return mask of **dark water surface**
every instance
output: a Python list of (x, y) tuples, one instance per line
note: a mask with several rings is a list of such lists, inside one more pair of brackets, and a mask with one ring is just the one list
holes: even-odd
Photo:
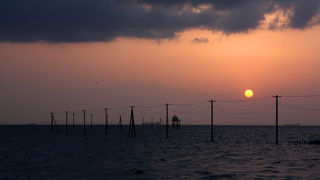
[(261, 179), (320, 179), (320, 145), (313, 145), (297, 143), (316, 139), (320, 139), (320, 127), (280, 127), (279, 146), (274, 145), (275, 141), (275, 128), (271, 126), (216, 126), (214, 143), (210, 143), (210, 126), (184, 126), (180, 129), (169, 129), (169, 139), (165, 139), (165, 129), (136, 126), (137, 137), (128, 137), (128, 127), (124, 125), (121, 131), (115, 126), (111, 126), (107, 138), (105, 135), (104, 126), (95, 126), (91, 129), (88, 125), (86, 135), (83, 135), (82, 126), (77, 126), (74, 132), (70, 126), (68, 135), (62, 125), (59, 133), (50, 133), (50, 126), (0, 126), (0, 179)]

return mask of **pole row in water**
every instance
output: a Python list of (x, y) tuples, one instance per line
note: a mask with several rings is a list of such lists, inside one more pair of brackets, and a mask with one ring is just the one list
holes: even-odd
[[(272, 97), (274, 97), (276, 101), (275, 106), (276, 106), (275, 119), (275, 144), (278, 145), (279, 143), (279, 108), (278, 110), (279, 104), (279, 99), (282, 96), (276, 95)], [(210, 130), (211, 142), (215, 141), (214, 140), (214, 104), (215, 100), (212, 99), (208, 102), (210, 102)], [(136, 136), (136, 132), (134, 114), (134, 107), (136, 106), (130, 106), (131, 111), (130, 115), (129, 130), (129, 135), (130, 137), (134, 137)], [(169, 108), (170, 104), (166, 103), (165, 106), (165, 111), (166, 109), (165, 115), (166, 119), (165, 126), (165, 136), (167, 140), (169, 137)], [(51, 126), (50, 130), (53, 132), (56, 130), (56, 132), (60, 132), (53, 112), (50, 112)], [(108, 136), (108, 128), (109, 124), (108, 119), (108, 108), (105, 108), (105, 135)], [(87, 110), (82, 110), (83, 114), (83, 134), (86, 134), (86, 116)], [(65, 124), (66, 134), (68, 134), (68, 111), (65, 111)], [(75, 113), (72, 113), (72, 126), (73, 131), (75, 130), (75, 126), (74, 122), (75, 118)], [(120, 129), (122, 129), (122, 122), (121, 115), (120, 115), (118, 127)], [(93, 126), (93, 115), (95, 115), (91, 113), (90, 116), (91, 126), (91, 130)], [(144, 124), (144, 120), (142, 120), (142, 129)], [(160, 117), (160, 119), (160, 129), (162, 121)]]

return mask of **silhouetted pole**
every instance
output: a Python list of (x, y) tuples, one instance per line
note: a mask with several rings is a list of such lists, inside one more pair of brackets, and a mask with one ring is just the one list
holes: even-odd
[(132, 106), (131, 109), (132, 125), (133, 131), (132, 130), (133, 133), (134, 138), (136, 135), (135, 126), (134, 115), (133, 110), (134, 106)]
[(73, 131), (75, 131), (75, 126), (74, 122), (75, 118), (75, 113), (73, 111), (72, 115), (73, 125)]
[(121, 131), (122, 127), (122, 119), (120, 114), (119, 123), (119, 128)]
[(105, 133), (107, 137), (108, 134), (108, 108), (105, 108)]
[(53, 121), (56, 127), (57, 131), (58, 132), (59, 132), (59, 128), (53, 115), (53, 112), (52, 115)]
[(142, 130), (144, 127), (144, 117), (142, 117)]
[(172, 124), (171, 122), (172, 129), (174, 129), (174, 124), (173, 119), (171, 120)]
[(68, 111), (65, 111), (66, 115), (66, 126), (65, 124), (66, 128), (66, 135), (68, 132)]
[(83, 133), (86, 134), (86, 110), (83, 110)]
[(91, 112), (90, 116), (91, 124), (90, 128), (92, 129), (93, 125), (93, 114)]
[(213, 117), (213, 104), (214, 100), (211, 100), (209, 101), (211, 105), (211, 142), (213, 142), (214, 136), (214, 132)]
[(134, 137), (136, 136), (135, 128), (134, 115), (133, 110), (134, 106), (130, 106), (131, 108), (130, 122), (129, 129), (129, 136)]
[(152, 118), (151, 116), (151, 122), (152, 130), (154, 127), (153, 116)]
[(276, 145), (278, 145), (278, 99), (282, 96), (276, 95), (274, 96), (272, 96), (276, 98)]
[(53, 131), (53, 127), (54, 129), (53, 125), (54, 121), (53, 112), (50, 112), (51, 120), (51, 134)]
[(169, 119), (168, 114), (168, 110), (169, 104), (165, 104), (166, 108), (166, 139), (168, 139), (168, 130), (169, 122), (168, 124)]

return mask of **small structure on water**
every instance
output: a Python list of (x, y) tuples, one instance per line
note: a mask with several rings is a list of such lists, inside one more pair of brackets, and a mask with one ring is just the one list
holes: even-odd
[(284, 124), (284, 126), (300, 126), (300, 124), (298, 123), (294, 124)]
[(180, 129), (181, 123), (181, 121), (175, 114), (172, 118), (172, 128), (175, 129), (173, 128)]

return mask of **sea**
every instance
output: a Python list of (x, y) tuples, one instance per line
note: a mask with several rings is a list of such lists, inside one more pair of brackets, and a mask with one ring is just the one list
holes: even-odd
[(107, 134), (105, 125), (86, 126), (85, 134), (82, 125), (54, 127), (52, 133), (50, 125), (0, 125), (0, 179), (121, 179), (264, 179), (320, 179), (320, 126), (279, 126), (279, 144), (276, 145), (276, 132), (274, 126), (214, 126), (214, 137), (211, 143), (211, 127), (205, 125), (201, 126), (183, 125), (178, 129), (168, 128), (168, 138), (166, 138), (166, 128), (162, 126), (147, 126), (135, 125), (136, 137), (129, 136), (129, 126), (108, 125)]

